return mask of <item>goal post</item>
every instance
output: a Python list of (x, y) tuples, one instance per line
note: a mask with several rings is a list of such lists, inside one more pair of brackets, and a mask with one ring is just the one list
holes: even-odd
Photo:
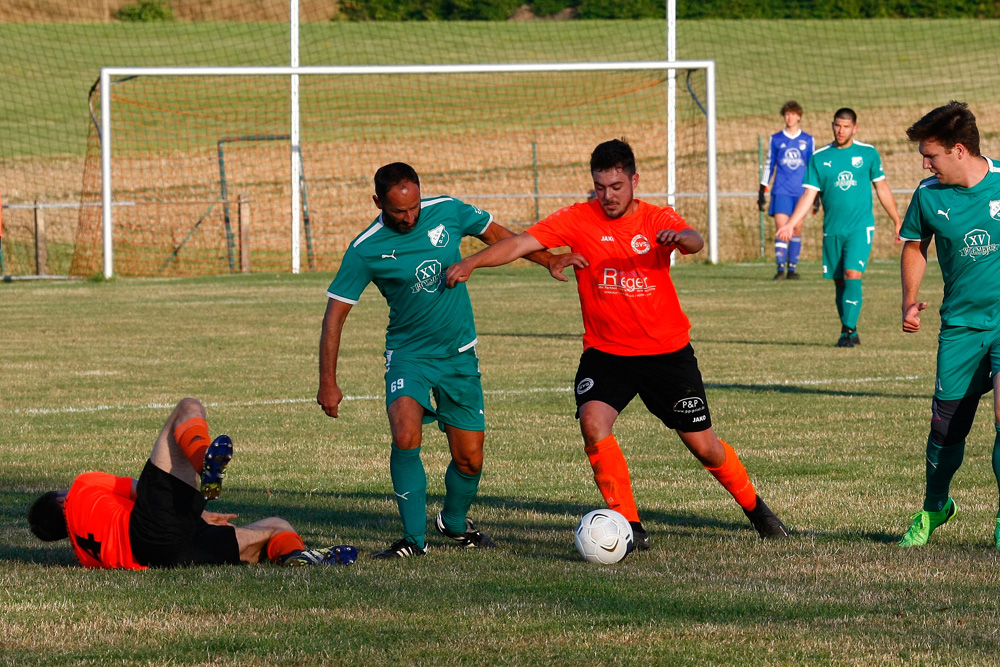
[[(511, 143), (500, 136), (506, 125), (525, 125), (524, 116), (530, 116), (540, 104), (550, 104), (554, 108), (530, 119), (531, 131), (543, 137), (569, 131), (559, 123), (579, 120), (575, 115), (596, 116), (594, 110), (580, 101), (578, 108), (563, 100), (557, 92), (546, 95), (545, 85), (551, 85), (552, 77), (568, 78), (566, 89), (581, 89), (576, 93), (581, 99), (595, 77), (603, 77), (610, 92), (616, 84), (628, 89), (627, 94), (642, 95), (648, 108), (641, 124), (624, 117), (605, 127), (596, 123), (571, 128), (577, 136), (570, 157), (563, 158), (559, 168), (578, 177), (586, 161), (581, 146), (595, 144), (612, 136), (627, 135), (631, 141), (636, 133), (650, 138), (637, 152), (642, 174), (651, 161), (660, 162), (668, 176), (657, 189), (640, 191), (643, 198), (672, 200), (689, 196), (703, 198), (706, 202), (704, 229), (708, 240), (710, 262), (718, 262), (717, 177), (715, 123), (715, 64), (707, 61), (653, 61), (452, 65), (249, 67), (102, 67), (100, 78), (100, 126), (98, 135), (100, 166), (100, 232), (104, 277), (115, 276), (115, 223), (116, 209), (125, 202), (115, 200), (114, 179), (120, 176), (115, 165), (114, 141), (119, 128), (115, 126), (113, 106), (124, 103), (119, 95), (112, 95), (112, 84), (127, 77), (131, 86), (136, 79), (155, 77), (158, 82), (166, 78), (176, 80), (214, 78), (220, 82), (231, 77), (257, 81), (261, 77), (283, 81), (301, 79), (303, 87), (315, 80), (339, 82), (323, 106), (300, 114), (298, 87), (286, 88), (284, 105), (288, 107), (287, 123), (280, 135), (293, 138), (286, 144), (285, 175), (279, 177), (292, 193), (288, 199), (286, 267), (296, 274), (300, 269), (300, 232), (303, 201), (303, 152), (298, 138), (309, 131), (314, 134), (321, 115), (324, 122), (337, 124), (337, 113), (363, 117), (367, 102), (358, 102), (356, 108), (344, 101), (346, 81), (360, 78), (362, 88), (372, 88), (371, 82), (397, 82), (409, 77), (419, 77), (426, 87), (435, 87), (440, 91), (448, 91), (453, 81), (463, 86), (465, 107), (448, 107), (454, 103), (443, 99), (450, 93), (440, 92), (428, 101), (421, 97), (416, 104), (422, 105), (422, 112), (445, 117), (439, 121), (444, 128), (434, 141), (447, 143), (448, 122), (454, 124), (455, 132), (472, 137), (483, 136), (482, 145)], [(694, 99), (700, 111), (697, 127), (704, 125), (697, 163), (704, 166), (704, 187), (698, 185), (693, 192), (684, 192), (674, 178), (674, 143), (660, 135), (672, 115), (667, 113), (668, 95), (664, 91), (674, 72), (703, 72), (704, 102)], [(478, 193), (480, 199), (496, 201), (533, 197), (536, 211), (540, 199), (579, 199), (579, 191), (570, 191), (574, 186), (549, 185), (555, 192), (538, 187), (539, 173), (544, 167), (534, 155), (537, 147), (532, 139), (530, 166), (534, 171), (534, 191), (526, 193), (523, 184), (504, 188), (498, 185), (489, 192)], [(502, 172), (504, 160), (487, 154), (477, 157), (466, 144), (451, 153), (469, 157), (468, 165), (450, 167), (456, 173), (463, 171)], [(392, 142), (378, 134), (357, 139), (359, 143), (376, 146), (380, 157), (396, 156), (400, 159), (425, 148), (429, 140), (394, 150)], [(408, 118), (408, 109), (387, 110), (377, 108), (370, 117), (351, 120), (359, 127), (376, 125), (381, 113), (390, 118)], [(435, 187), (469, 200), (479, 201), (440, 175)], [(465, 116), (488, 119), (489, 131), (463, 126)], [(591, 93), (587, 105), (595, 106), (616, 93), (602, 91)], [(372, 163), (367, 155), (354, 165), (355, 170), (363, 170), (365, 183), (371, 177), (367, 172)], [(314, 227), (325, 220), (322, 206), (311, 202)], [(350, 155), (334, 150), (326, 161), (350, 161)], [(336, 174), (329, 174), (322, 183), (327, 189), (340, 186)], [(508, 99), (523, 101), (524, 109), (508, 109), (502, 104)], [(248, 126), (239, 130), (247, 135), (273, 132)], [(151, 182), (139, 189), (148, 194), (158, 183)], [(310, 200), (320, 192), (310, 181)], [(364, 221), (353, 218), (351, 225), (355, 231)], [(647, 77), (643, 80), (628, 80), (628, 76)], [(138, 202), (128, 202), (130, 210), (138, 207)], [(467, 83), (472, 76), (479, 77), (474, 84)], [(440, 99), (443, 106), (429, 109)], [(255, 229), (260, 217), (254, 212)], [(155, 135), (157, 130), (150, 126), (148, 133)], [(660, 113), (651, 105), (660, 104)], [(306, 151), (311, 157), (314, 152), (311, 147)], [(423, 165), (422, 175), (427, 171), (427, 165)], [(310, 175), (317, 171), (310, 166)], [(130, 230), (139, 223), (130, 223)], [(531, 214), (522, 217), (530, 221)], [(199, 114), (187, 112), (188, 117)], [(504, 98), (499, 91), (506, 91)]]

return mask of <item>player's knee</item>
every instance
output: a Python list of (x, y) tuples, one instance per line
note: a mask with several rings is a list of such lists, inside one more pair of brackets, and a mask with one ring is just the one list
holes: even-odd
[(464, 474), (474, 476), (481, 473), (483, 466), (483, 457), (481, 452), (479, 456), (458, 456), (453, 459), (457, 469)]
[(415, 449), (421, 446), (422, 436), (421, 432), (417, 430), (404, 429), (393, 433), (392, 438), (392, 443), (395, 448), (402, 450), (408, 450)]
[(197, 399), (189, 397), (185, 397), (178, 402), (176, 409), (178, 418), (178, 422), (183, 422), (189, 419), (198, 417), (205, 418), (207, 413), (202, 403)]
[(965, 440), (971, 429), (975, 414), (975, 401), (963, 399), (944, 401), (935, 398), (932, 403), (932, 415), (930, 437), (932, 442), (941, 447), (948, 447), (960, 444)]

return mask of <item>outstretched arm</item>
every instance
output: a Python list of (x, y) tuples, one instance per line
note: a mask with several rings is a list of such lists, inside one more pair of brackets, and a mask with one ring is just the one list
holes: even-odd
[(328, 416), (337, 418), (339, 405), (343, 398), (343, 394), (337, 383), (336, 374), (342, 330), (347, 316), (353, 305), (334, 299), (330, 297), (323, 321), (319, 354), (319, 387), (317, 395), (317, 402)]
[(501, 266), (521, 257), (534, 253), (545, 250), (544, 246), (536, 239), (528, 233), (522, 233), (517, 235), (507, 237), (499, 240), (487, 248), (465, 258), (459, 262), (450, 266), (446, 274), (446, 283), (449, 288), (460, 282), (466, 282), (476, 268), (484, 267)]
[(880, 203), (894, 223), (894, 239), (897, 244), (902, 243), (900, 236), (900, 232), (902, 223), (893, 194), (885, 179), (883, 179), (875, 182), (874, 187)]
[(918, 241), (904, 241), (901, 257), (902, 312), (902, 327), (904, 332), (911, 333), (919, 331), (921, 323), (919, 313), (928, 306), (927, 302), (918, 302), (919, 289), (927, 266), (927, 250), (930, 239)]
[(811, 188), (806, 188), (797, 202), (792, 214), (783, 226), (777, 229), (776, 233), (776, 237), (783, 241), (789, 241), (792, 237), (795, 227), (804, 221), (819, 194), (819, 191)]
[[(572, 263), (569, 253), (554, 255), (544, 248), (527, 253), (524, 258), (547, 268), (552, 276), (561, 282), (569, 279), (561, 272)], [(516, 236), (512, 231), (494, 222), (487, 227), (483, 234), (476, 236), (490, 247), (504, 239)], [(449, 287), (454, 286), (449, 283)]]

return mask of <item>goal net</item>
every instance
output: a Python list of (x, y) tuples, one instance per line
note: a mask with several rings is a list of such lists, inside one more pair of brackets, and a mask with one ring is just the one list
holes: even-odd
[[(671, 80), (665, 63), (579, 63), (570, 65), (492, 66), (490, 71), (475, 71), (477, 66), (402, 68), (299, 68), (299, 151), (292, 150), (289, 68), (189, 70), (115, 68), (108, 100), (91, 94), (95, 121), (106, 116), (111, 175), (104, 193), (111, 205), (82, 205), (71, 271), (85, 276), (100, 272), (113, 257), (114, 274), (124, 276), (217, 274), (244, 271), (288, 271), (296, 247), (303, 270), (335, 270), (349, 241), (378, 214), (371, 201), (371, 176), (380, 165), (397, 160), (411, 163), (420, 175), (424, 197), (447, 193), (491, 212), (497, 221), (517, 232), (560, 207), (586, 198), (592, 186), (587, 167), (592, 147), (608, 138), (625, 137), (635, 149), (640, 177), (639, 197), (660, 205), (668, 202), (667, 88)], [(674, 191), (677, 210), (710, 238), (710, 63), (673, 63), (677, 99)], [(84, 204), (102, 204), (101, 131), (97, 121), (90, 133), (84, 180)], [(301, 205), (295, 216), (291, 202), (297, 186)], [(291, 176), (293, 153), (300, 174)]]

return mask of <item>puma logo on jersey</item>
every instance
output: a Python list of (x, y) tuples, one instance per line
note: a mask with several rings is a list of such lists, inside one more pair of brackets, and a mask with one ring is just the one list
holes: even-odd
[(832, 167), (832, 161), (826, 161), (822, 163), (827, 167)]
[(614, 237), (610, 235), (603, 235), (601, 239), (602, 242), (614, 242)]
[(395, 255), (395, 250), (393, 250), (391, 254), (383, 254), (382, 253), (381, 258), (385, 259), (386, 258), (390, 258), (396, 260), (397, 258)]
[(940, 209), (937, 210), (937, 214), (940, 215), (944, 216), (946, 219), (950, 221), (950, 217), (949, 216), (950, 212), (950, 208), (945, 211), (943, 211)]

